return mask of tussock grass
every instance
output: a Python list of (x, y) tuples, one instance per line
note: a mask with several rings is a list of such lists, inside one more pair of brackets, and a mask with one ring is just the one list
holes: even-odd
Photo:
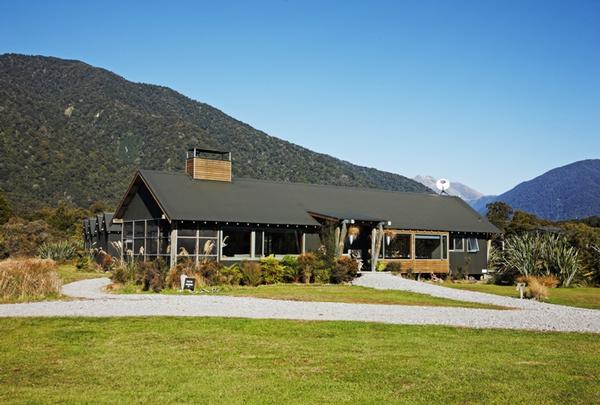
[(0, 302), (9, 302), (33, 300), (51, 297), (56, 297), (59, 295), (62, 283), (57, 271), (57, 265), (53, 260), (47, 259), (23, 259), (8, 259), (0, 262)]

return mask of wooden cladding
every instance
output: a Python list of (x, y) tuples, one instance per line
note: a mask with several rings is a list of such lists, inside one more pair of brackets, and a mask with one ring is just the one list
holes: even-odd
[[(412, 230), (388, 230), (389, 234), (397, 234), (410, 235), (410, 259), (401, 259), (379, 258), (378, 261), (387, 262), (397, 262), (401, 264), (401, 272), (405, 273), (409, 271), (410, 268), (413, 273), (449, 273), (449, 263), (448, 248), (449, 232), (420, 231)], [(445, 251), (445, 258), (435, 259), (424, 259), (416, 258), (415, 240), (418, 235), (426, 235), (439, 236), (442, 242), (447, 245), (441, 247)]]
[(186, 162), (186, 171), (193, 179), (231, 182), (232, 178), (232, 168), (231, 161), (225, 160), (217, 160), (194, 157), (192, 158), (188, 158)]

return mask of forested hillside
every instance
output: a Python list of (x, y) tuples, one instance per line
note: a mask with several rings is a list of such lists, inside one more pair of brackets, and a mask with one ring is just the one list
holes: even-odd
[(546, 220), (559, 220), (578, 219), (600, 215), (600, 159), (589, 159), (572, 163), (568, 165), (553, 169), (531, 180), (521, 183), (512, 189), (498, 196), (486, 196), (471, 203), (474, 208), (482, 213), (486, 212), (486, 204), (495, 201), (505, 202), (514, 208), (531, 213)]
[[(425, 186), (402, 176), (356, 165), (322, 154), (317, 153), (268, 135), (245, 124), (206, 104), (192, 100), (168, 88), (153, 85), (132, 83), (108, 71), (79, 62), (48, 57), (7, 54), (0, 56), (0, 185), (16, 211), (29, 210), (62, 202), (71, 202), (80, 207), (88, 207), (98, 199), (114, 205), (123, 193), (136, 168), (142, 168), (179, 171), (183, 168), (186, 147), (194, 146), (232, 150), (235, 176), (299, 182), (360, 186), (406, 191), (430, 192)], [(190, 80), (210, 80), (191, 76)]]

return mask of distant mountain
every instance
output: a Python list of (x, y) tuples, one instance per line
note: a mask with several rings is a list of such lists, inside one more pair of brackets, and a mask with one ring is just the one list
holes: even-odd
[[(478, 199), (484, 196), (484, 194), (459, 182), (450, 181), (450, 187), (447, 193), (453, 196), (457, 196), (468, 202), (474, 200)], [(418, 175), (412, 179), (426, 186), (435, 192), (439, 192), (436, 187), (436, 183), (437, 179), (431, 176), (426, 176)]]
[[(68, 200), (85, 208), (98, 199), (114, 205), (123, 194), (136, 168), (183, 171), (186, 147), (194, 146), (232, 151), (234, 176), (286, 181), (368, 187), (402, 191), (431, 192), (426, 187), (403, 176), (357, 165), (315, 152), (269, 135), (231, 117), (207, 104), (195, 101), (166, 87), (130, 82), (111, 72), (76, 61), (48, 57), (0, 54), (0, 187), (18, 211), (30, 210)], [(211, 77), (190, 77), (189, 80), (206, 81)]]
[(486, 196), (471, 202), (472, 206), (481, 213), (486, 213), (485, 204), (494, 201), (502, 201), (514, 208), (526, 211), (545, 219), (552, 220), (578, 219), (596, 215), (600, 215), (600, 158), (580, 161), (561, 167), (553, 169), (529, 181), (521, 183), (512, 189), (498, 196)]

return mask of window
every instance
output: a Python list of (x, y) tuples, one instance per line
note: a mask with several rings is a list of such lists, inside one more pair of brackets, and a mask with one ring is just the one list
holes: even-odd
[(223, 259), (242, 259), (250, 257), (251, 249), (251, 231), (229, 230), (223, 230), (222, 249), (222, 255)]
[(450, 251), (464, 251), (464, 240), (463, 238), (453, 237), (452, 236), (451, 241)]
[(275, 255), (297, 255), (301, 253), (301, 233), (296, 231), (264, 231), (264, 256)]
[(123, 234), (125, 237), (126, 238), (132, 238), (133, 236), (133, 222), (129, 221), (128, 222), (124, 222), (123, 227)]
[(478, 239), (476, 238), (468, 238), (467, 243), (467, 248), (469, 253), (479, 252), (479, 248)]
[(386, 235), (384, 238), (384, 245), (383, 250), (385, 259), (411, 259), (411, 234), (394, 234), (392, 235)]
[(415, 253), (416, 259), (440, 259), (443, 257), (442, 240), (441, 235), (415, 235)]
[(177, 245), (178, 253), (177, 251), (178, 256), (193, 256), (197, 254), (196, 243), (196, 237), (178, 237), (178, 241)]
[(263, 236), (264, 232), (260, 231), (256, 231), (255, 234), (255, 249), (254, 253), (255, 257), (259, 257), (259, 258), (263, 256)]

